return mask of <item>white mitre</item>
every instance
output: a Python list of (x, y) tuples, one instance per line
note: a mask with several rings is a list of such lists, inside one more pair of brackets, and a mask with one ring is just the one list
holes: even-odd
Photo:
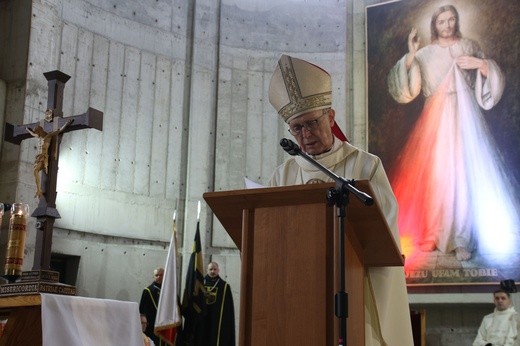
[(270, 102), (285, 122), (288, 123), (297, 116), (312, 111), (323, 109), (330, 108), (332, 103), (332, 86), (330, 74), (318, 66), (303, 60), (286, 55), (282, 55), (279, 60), (276, 68), (271, 78), (268, 93)]

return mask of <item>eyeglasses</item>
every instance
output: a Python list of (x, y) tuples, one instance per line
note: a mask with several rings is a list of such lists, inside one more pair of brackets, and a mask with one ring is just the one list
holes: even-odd
[(315, 119), (307, 121), (301, 124), (297, 124), (291, 125), (288, 129), (288, 130), (293, 136), (297, 136), (301, 134), (303, 128), (310, 132), (316, 130), (318, 127), (320, 119), (324, 116), (328, 114), (328, 110), (324, 110), (322, 115)]

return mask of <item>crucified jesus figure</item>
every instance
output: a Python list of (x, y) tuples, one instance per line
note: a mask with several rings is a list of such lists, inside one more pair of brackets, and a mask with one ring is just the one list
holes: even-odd
[[(44, 170), (47, 175), (48, 171), (49, 151), (52, 142), (52, 138), (60, 133), (68, 126), (73, 122), (73, 119), (70, 119), (60, 128), (54, 131), (47, 133), (42, 126), (38, 125), (33, 129), (26, 127), (27, 132), (33, 136), (39, 138), (39, 151), (35, 158), (34, 167), (34, 176), (37, 190), (36, 191), (35, 197), (40, 197), (44, 194), (41, 188), (40, 175), (39, 176), (40, 171)], [(57, 159), (57, 145), (56, 147), (56, 151), (54, 154), (54, 158)]]

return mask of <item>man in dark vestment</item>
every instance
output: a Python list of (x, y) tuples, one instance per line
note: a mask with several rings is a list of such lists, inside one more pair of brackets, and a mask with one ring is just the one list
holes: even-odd
[(212, 346), (235, 346), (235, 320), (233, 299), (230, 285), (219, 276), (220, 269), (217, 262), (209, 262), (207, 270), (207, 274), (204, 279), (204, 284), (206, 291), (206, 302), (207, 312), (205, 324), (207, 332), (206, 334), (207, 338), (205, 345)]
[(161, 346), (166, 344), (161, 341), (159, 337), (154, 334), (154, 327), (156, 318), (157, 310), (159, 299), (164, 273), (164, 268), (156, 268), (154, 271), (154, 280), (151, 285), (150, 285), (143, 290), (139, 306), (139, 311), (143, 322), (144, 321), (143, 316), (146, 317), (147, 327), (146, 325), (145, 334), (150, 338), (151, 338), (156, 346)]

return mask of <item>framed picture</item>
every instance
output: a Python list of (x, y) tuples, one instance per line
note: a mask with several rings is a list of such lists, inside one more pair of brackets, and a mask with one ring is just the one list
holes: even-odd
[(520, 51), (520, 3), (507, 0), (470, 0), (434, 1), (402, 0), (366, 7), (367, 58), (369, 150), (382, 159), (399, 204), (398, 222), (408, 285), (439, 285), (495, 283), (504, 280), (520, 280), (520, 75), (518, 64)]

